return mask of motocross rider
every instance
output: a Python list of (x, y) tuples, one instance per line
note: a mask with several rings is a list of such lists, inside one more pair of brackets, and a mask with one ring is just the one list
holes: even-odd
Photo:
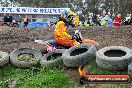
[[(81, 34), (77, 28), (75, 28), (79, 25), (76, 25), (76, 27), (73, 21), (74, 20), (73, 15), (75, 13), (71, 12), (73, 11), (67, 10), (63, 12), (59, 18), (59, 21), (57, 23), (56, 28), (54, 32), (54, 37), (58, 44), (62, 44), (60, 45), (71, 47), (76, 45), (80, 45), (82, 43), (90, 43), (95, 45), (99, 44), (93, 40), (87, 39), (83, 39)], [(69, 32), (67, 31), (69, 27), (70, 26), (74, 27), (75, 35), (77, 36), (71, 36)]]

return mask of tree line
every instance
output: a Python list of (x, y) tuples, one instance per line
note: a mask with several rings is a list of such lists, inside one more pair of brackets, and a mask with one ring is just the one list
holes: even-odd
[(99, 14), (105, 9), (108, 13), (108, 11), (115, 14), (121, 13), (119, 14), (125, 15), (127, 11), (128, 12), (132, 12), (132, 0), (0, 0), (0, 5), (3, 7), (7, 7), (9, 6), (14, 7), (18, 6), (16, 7), (28, 7), (45, 8), (72, 8), (70, 9), (76, 12), (77, 11), (82, 11), (82, 14), (85, 16), (87, 16), (89, 12), (91, 12), (95, 14)]

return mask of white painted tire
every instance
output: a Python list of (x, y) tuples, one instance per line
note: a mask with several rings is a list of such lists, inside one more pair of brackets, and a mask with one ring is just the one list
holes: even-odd
[(1, 56), (0, 61), (0, 67), (4, 66), (5, 65), (9, 62), (9, 54), (6, 52), (4, 52), (0, 51)]
[[(42, 55), (40, 51), (34, 49), (28, 48), (19, 48), (21, 49), (16, 49), (11, 52), (10, 56), (10, 60), (13, 65), (18, 67), (23, 68), (29, 67), (37, 64), (38, 62), (39, 64), (39, 62), (42, 57)], [(16, 58), (21, 54), (31, 54), (35, 56), (35, 57), (39, 59), (35, 61), (30, 61), (28, 62), (24, 61), (20, 61)]]
[[(130, 64), (132, 61), (132, 50), (126, 47), (120, 46), (109, 46), (111, 47), (106, 47), (101, 49), (96, 52), (96, 61), (97, 65), (105, 69), (112, 70), (123, 70), (127, 69), (129, 63)], [(109, 56), (110, 55), (110, 51), (112, 55), (113, 53), (113, 56)], [(109, 52), (109, 55), (108, 54)]]
[[(62, 56), (64, 64), (68, 67), (79, 67), (79, 66), (88, 64), (91, 59), (95, 58), (96, 52), (97, 51), (95, 46), (90, 44), (80, 44), (82, 45), (74, 46), (68, 49), (64, 52)], [(78, 54), (75, 54), (76, 53)]]

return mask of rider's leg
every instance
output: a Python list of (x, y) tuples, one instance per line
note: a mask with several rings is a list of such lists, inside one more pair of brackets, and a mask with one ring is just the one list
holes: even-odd
[(97, 45), (97, 42), (93, 40), (87, 39), (83, 39), (82, 43), (86, 43), (90, 44)]
[(72, 47), (73, 46), (81, 44), (75, 40), (67, 40), (57, 39), (56, 41), (60, 44), (66, 46)]

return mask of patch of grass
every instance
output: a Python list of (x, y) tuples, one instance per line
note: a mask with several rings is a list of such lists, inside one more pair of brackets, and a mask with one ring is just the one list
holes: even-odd
[(40, 71), (41, 74), (36, 74), (38, 75), (31, 77), (33, 78), (30, 78), (27, 80), (25, 82), (24, 88), (47, 88), (56, 87), (56, 88), (60, 86), (64, 87), (65, 86), (68, 84), (68, 78), (65, 77), (67, 76), (62, 75), (62, 73), (57, 70), (42, 69)]
[(17, 59), (20, 61), (27, 61), (25, 62), (34, 61), (38, 61), (40, 59), (38, 58), (33, 56), (26, 54), (28, 55), (20, 55)]
[[(73, 86), (71, 87), (70, 87), (72, 83), (68, 78), (68, 76), (64, 73), (62, 73), (61, 69), (57, 68), (46, 68), (36, 67), (32, 67), (27, 69), (23, 69), (17, 68), (13, 66), (10, 64), (7, 65), (0, 69), (0, 88), (6, 88), (5, 83), (4, 85), (4, 81), (8, 80), (9, 79), (15, 80), (16, 82), (16, 88), (73, 88)], [(73, 85), (75, 86), (77, 85)]]
[[(60, 70), (64, 67), (54, 68), (43, 68), (39, 66), (33, 67), (31, 67), (27, 69), (22, 69), (12, 66), (14, 65), (9, 64), (7, 65), (0, 69), (0, 88), (7, 88), (4, 83), (5, 80), (11, 79), (16, 81), (16, 88), (91, 88), (93, 87), (88, 84), (84, 85), (80, 85), (74, 82), (70, 81), (70, 80), (67, 75)], [(94, 58), (92, 61), (90, 61), (89, 65), (84, 68), (87, 69), (88, 73), (87, 71), (88, 75), (91, 71), (91, 74), (113, 74), (120, 73), (122, 72), (115, 71), (115, 72), (107, 70), (104, 70), (104, 69), (97, 66), (95, 62), (96, 62)], [(130, 85), (128, 84), (104, 84), (100, 85), (95, 87), (96, 88), (129, 88)]]
[(23, 57), (18, 57), (17, 59), (20, 61), (27, 61), (25, 62), (34, 61), (38, 61), (39, 59), (35, 57), (31, 58)]

